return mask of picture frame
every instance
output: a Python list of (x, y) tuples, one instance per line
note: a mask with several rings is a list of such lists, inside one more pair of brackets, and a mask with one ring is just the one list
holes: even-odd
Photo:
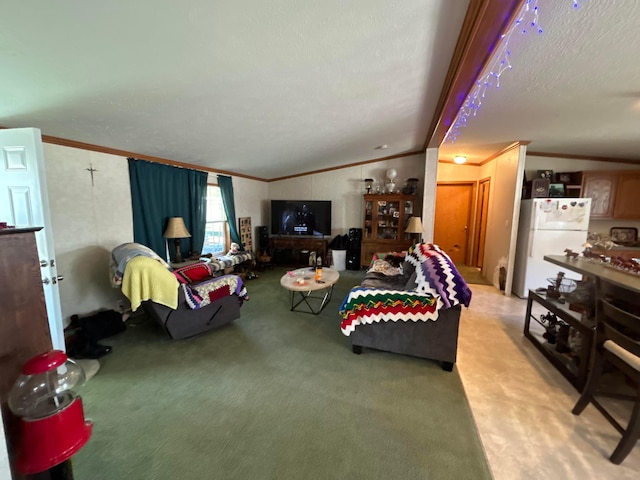
[(565, 184), (563, 183), (550, 183), (549, 186), (548, 196), (551, 197), (565, 197), (566, 195), (565, 188)]
[(638, 232), (636, 227), (612, 227), (610, 230), (611, 241), (618, 243), (633, 243), (637, 241)]

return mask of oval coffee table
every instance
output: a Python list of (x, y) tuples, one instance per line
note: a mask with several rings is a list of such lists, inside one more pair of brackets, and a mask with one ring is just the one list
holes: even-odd
[[(315, 269), (307, 267), (288, 272), (282, 277), (280, 282), (283, 287), (291, 292), (291, 306), (290, 310), (293, 311), (300, 305), (304, 303), (309, 308), (296, 310), (305, 313), (319, 314), (331, 298), (333, 287), (339, 278), (339, 272), (333, 269), (323, 267), (321, 280), (317, 283), (314, 279), (315, 275)], [(315, 310), (309, 300), (315, 301), (320, 300), (319, 305)], [(300, 297), (295, 304), (296, 292)], [(322, 296), (312, 294), (317, 292)]]

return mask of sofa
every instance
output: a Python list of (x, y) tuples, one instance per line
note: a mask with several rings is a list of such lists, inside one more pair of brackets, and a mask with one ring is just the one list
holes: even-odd
[(459, 323), (462, 306), (468, 307), (471, 300), (471, 291), (447, 254), (434, 244), (420, 243), (413, 246), (408, 252), (387, 254), (382, 258), (374, 259), (361, 284), (351, 289), (345, 298), (340, 308), (342, 332), (350, 338), (352, 351), (357, 354), (363, 353), (363, 347), (439, 361), (444, 371), (452, 371), (457, 358), (457, 346)]
[(240, 307), (249, 298), (241, 278), (237, 275), (223, 275), (219, 268), (207, 262), (199, 262), (174, 270), (161, 258), (146, 246), (133, 242), (117, 246), (111, 253), (111, 281), (113, 286), (120, 288), (123, 294), (129, 301), (133, 312), (141, 308), (163, 328), (171, 339), (182, 339), (196, 336), (223, 326), (240, 317)]

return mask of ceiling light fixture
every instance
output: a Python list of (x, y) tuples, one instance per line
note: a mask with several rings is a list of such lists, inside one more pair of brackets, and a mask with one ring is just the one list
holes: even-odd
[(466, 163), (467, 159), (466, 157), (461, 155), (457, 155), (456, 157), (455, 155), (453, 159), (454, 163), (455, 163), (460, 165)]

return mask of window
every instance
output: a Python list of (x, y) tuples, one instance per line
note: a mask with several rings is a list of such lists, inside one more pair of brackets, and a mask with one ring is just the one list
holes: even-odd
[(207, 192), (206, 218), (204, 242), (203, 247), (202, 254), (207, 254), (220, 255), (226, 253), (229, 249), (230, 242), (228, 226), (220, 189), (217, 185), (207, 185)]

